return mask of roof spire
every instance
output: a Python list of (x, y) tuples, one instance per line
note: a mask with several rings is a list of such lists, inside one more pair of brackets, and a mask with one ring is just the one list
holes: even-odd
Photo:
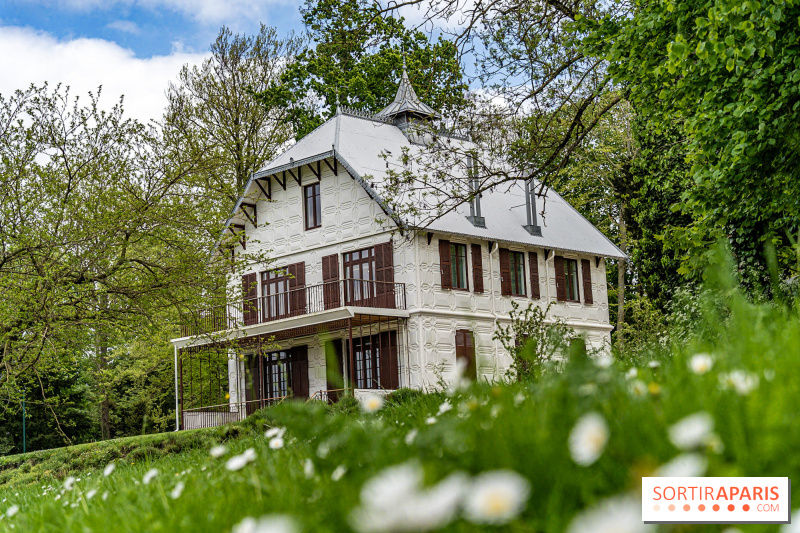
[(341, 108), (338, 85), (336, 91), (336, 107), (335, 116), (340, 115), (341, 113)]
[(394, 101), (375, 116), (394, 119), (395, 123), (405, 123), (414, 118), (431, 119), (437, 119), (441, 116), (433, 109), (421, 101), (416, 94), (407, 74), (405, 53), (403, 53), (403, 69), (401, 78)]

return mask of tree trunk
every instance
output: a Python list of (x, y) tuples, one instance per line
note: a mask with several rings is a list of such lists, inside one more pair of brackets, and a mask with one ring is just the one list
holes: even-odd
[[(616, 329), (617, 331), (617, 342), (619, 349), (624, 349), (624, 334), (623, 330), (625, 309), (625, 284), (626, 262), (626, 258), (621, 258), (618, 262), (618, 288), (617, 292), (618, 300), (618, 309)], [(625, 220), (625, 215), (627, 204), (626, 200), (622, 199), (620, 203), (619, 224), (620, 249), (623, 253), (627, 254), (627, 228)]]

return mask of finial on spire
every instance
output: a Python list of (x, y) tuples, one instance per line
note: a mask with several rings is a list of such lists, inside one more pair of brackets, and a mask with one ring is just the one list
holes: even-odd
[(336, 108), (335, 115), (340, 115), (341, 113), (341, 107), (338, 88), (337, 86), (336, 93)]

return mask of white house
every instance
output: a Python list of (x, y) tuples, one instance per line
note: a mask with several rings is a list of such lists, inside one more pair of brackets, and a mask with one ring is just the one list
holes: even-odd
[[(463, 358), (474, 378), (491, 380), (502, 377), (511, 360), (493, 336), (498, 324), (508, 323), (512, 301), (544, 307), (553, 301), (552, 314), (561, 317), (593, 347), (604, 347), (610, 338), (605, 259), (624, 257), (617, 247), (551, 189), (546, 194), (546, 224), (538, 225), (534, 193), (521, 184), (484, 193), (473, 205), (465, 204), (423, 228), (398, 220), (385, 208), (380, 183), (388, 166), (386, 154), (398, 155), (415, 147), (414, 121), (436, 118), (436, 112), (418, 99), (404, 72), (395, 102), (373, 117), (342, 110), (251, 177), (227, 224), (227, 230), (247, 237), (232, 253), (264, 246), (273, 260), (270, 269), (256, 267), (234, 282), (243, 286), (243, 300), (229, 304), (224, 310), (204, 310), (202, 325), (184, 328), (183, 337), (172, 340), (176, 353), (176, 387), (178, 423), (183, 428), (213, 425), (238, 418), (260, 406), (288, 396), (330, 399), (344, 389), (392, 390), (401, 387), (426, 387), (452, 374), (457, 360)], [(211, 345), (228, 350), (222, 360), (203, 355)], [(234, 340), (236, 348), (224, 348)]]

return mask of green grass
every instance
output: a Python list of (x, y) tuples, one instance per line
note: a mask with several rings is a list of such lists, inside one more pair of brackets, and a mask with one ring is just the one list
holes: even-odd
[[(0, 514), (14, 503), (21, 511), (0, 521), (0, 531), (82, 532), (129, 531), (228, 531), (245, 517), (281, 513), (293, 516), (303, 531), (349, 531), (351, 511), (360, 503), (362, 486), (385, 467), (416, 460), (424, 469), (426, 484), (434, 484), (456, 471), (474, 475), (497, 469), (510, 469), (529, 479), (531, 491), (522, 515), (499, 530), (563, 532), (577, 514), (609, 498), (638, 492), (641, 478), (682, 453), (668, 440), (668, 428), (683, 417), (699, 411), (711, 413), (721, 444), (699, 450), (708, 460), (708, 476), (800, 476), (800, 321), (796, 313), (764, 305), (751, 305), (734, 294), (723, 309), (708, 307), (703, 338), (680, 345), (656, 349), (637, 360), (637, 374), (646, 392), (637, 391), (637, 381), (627, 376), (631, 363), (616, 362), (606, 369), (587, 361), (573, 361), (560, 373), (551, 372), (537, 383), (478, 385), (452, 398), (453, 409), (436, 417), (445, 395), (400, 391), (376, 414), (359, 413), (351, 403), (331, 408), (317, 404), (281, 404), (227, 429), (146, 437), (7, 458), (0, 464), (5, 476), (9, 465), (29, 471), (11, 475), (0, 489)], [(610, 438), (599, 460), (588, 466), (578, 466), (569, 452), (569, 435), (577, 420), (588, 412), (599, 412), (607, 421)], [(742, 369), (758, 377), (758, 386), (746, 395), (720, 385), (721, 374)], [(715, 362), (712, 371), (698, 376), (689, 369), (689, 357), (698, 352), (712, 353)], [(256, 450), (256, 460), (238, 472), (225, 469), (225, 460), (249, 448)], [(270, 449), (263, 430), (275, 426), (287, 427), (283, 449)], [(444, 531), (483, 531), (488, 528), (457, 516)], [(81, 473), (73, 491), (62, 491), (62, 477), (76, 468)], [(224, 440), (230, 451), (223, 458), (210, 458), (208, 448)], [(727, 526), (682, 526), (674, 531), (723, 531)], [(779, 525), (737, 526), (744, 531), (778, 531)], [(102, 466), (117, 457), (117, 469), (107, 478), (102, 475)], [(185, 489), (177, 500), (169, 496), (178, 481), (185, 482)], [(149, 485), (141, 481), (151, 467), (160, 472)], [(313, 460), (315, 476), (304, 476), (304, 463)], [(347, 472), (336, 482), (331, 473), (343, 466)], [(410, 445), (405, 440), (411, 430), (419, 432)], [(661, 364), (651, 369), (648, 358)]]

